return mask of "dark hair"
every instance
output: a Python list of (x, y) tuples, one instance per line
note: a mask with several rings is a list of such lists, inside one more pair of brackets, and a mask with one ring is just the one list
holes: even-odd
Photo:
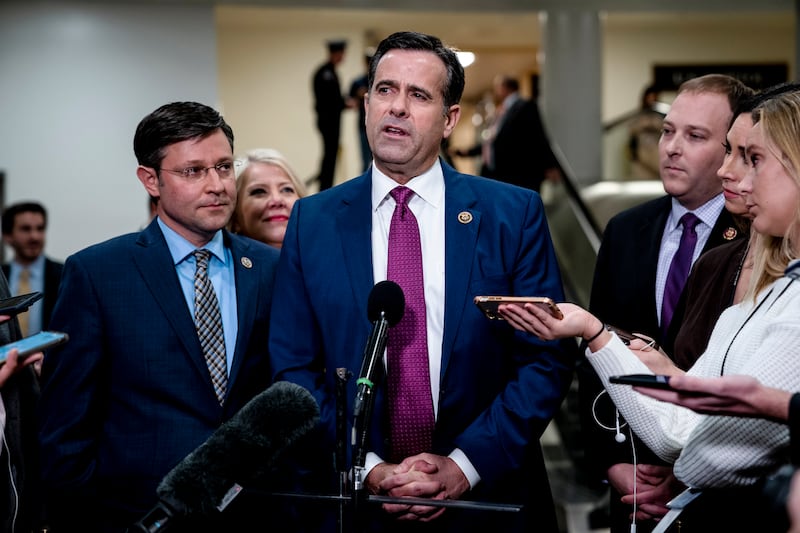
[(768, 87), (756, 93), (752, 96), (742, 101), (737, 109), (734, 110), (734, 120), (739, 114), (753, 112), (761, 104), (777, 96), (787, 93), (800, 91), (800, 83), (796, 82), (785, 82), (783, 83)]
[(166, 147), (177, 142), (209, 136), (220, 128), (228, 139), (232, 152), (234, 138), (232, 129), (218, 112), (212, 108), (196, 102), (174, 102), (160, 107), (142, 119), (137, 127), (133, 143), (135, 154), (139, 165), (158, 169), (163, 159)]
[(504, 74), (501, 78), (501, 85), (511, 92), (515, 92), (519, 91), (519, 81), (515, 78)]
[(465, 82), (464, 70), (453, 49), (445, 46), (438, 37), (415, 32), (396, 32), (381, 41), (376, 50), (370, 63), (368, 79), (368, 89), (372, 89), (378, 64), (384, 55), (392, 49), (430, 51), (437, 55), (443, 62), (447, 71), (447, 77), (442, 92), (445, 106), (449, 107), (459, 103), (464, 90)]
[(656, 85), (652, 84), (645, 87), (642, 92), (640, 102), (640, 107), (643, 109), (650, 109), (651, 105), (648, 101), (648, 97), (651, 95), (658, 97), (660, 92)]
[(45, 229), (47, 225), (47, 213), (45, 208), (40, 204), (36, 202), (20, 202), (22, 203), (13, 204), (5, 208), (2, 214), (2, 235), (8, 235), (13, 232), (15, 221), (17, 215), (28, 212), (38, 213), (43, 216)]

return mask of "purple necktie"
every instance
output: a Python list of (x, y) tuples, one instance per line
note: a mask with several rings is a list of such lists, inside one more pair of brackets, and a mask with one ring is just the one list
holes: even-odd
[(397, 283), (404, 291), (406, 307), (402, 320), (388, 331), (387, 354), (387, 392), (392, 459), (397, 462), (409, 456), (431, 450), (434, 417), (429, 370), (422, 259), (419, 230), (416, 218), (408, 207), (408, 202), (414, 192), (401, 185), (390, 192), (396, 203), (389, 230), (387, 279)]
[(697, 234), (695, 228), (701, 220), (691, 213), (685, 213), (678, 222), (684, 226), (678, 248), (673, 258), (669, 269), (663, 296), (661, 319), (662, 334), (666, 335), (677, 303), (686, 283), (692, 263), (692, 258), (697, 242)]

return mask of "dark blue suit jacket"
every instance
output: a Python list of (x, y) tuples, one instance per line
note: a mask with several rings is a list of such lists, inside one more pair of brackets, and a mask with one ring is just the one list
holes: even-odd
[[(528, 507), (509, 527), (529, 528), (535, 523), (539, 532), (556, 528), (552, 503), (538, 439), (556, 412), (571, 380), (573, 360), (557, 343), (540, 342), (535, 337), (516, 332), (502, 321), (489, 321), (472, 302), (475, 295), (540, 295), (562, 300), (562, 284), (540, 198), (535, 192), (487, 179), (461, 174), (443, 163), (445, 186), (445, 308), (438, 415), (432, 452), (447, 456), (456, 446), (464, 451), (483, 479), (467, 498), (522, 503)], [(355, 375), (348, 382), (346, 414), (350, 417), (365, 344), (372, 327), (367, 317), (367, 300), (373, 285), (371, 238), (371, 177), (370, 172), (327, 191), (298, 201), (291, 216), (279, 264), (271, 326), (270, 351), (276, 379), (296, 382), (311, 390), (322, 406), (319, 457), (332, 457), (335, 443), (335, 404), (336, 368), (346, 368)], [(383, 390), (377, 387), (370, 450), (386, 458)], [(487, 513), (480, 518), (498, 526), (504, 513)], [(440, 520), (435, 531), (465, 530), (463, 525), (446, 528)], [(444, 516), (455, 517), (460, 511), (448, 511)], [(468, 522), (475, 527), (475, 516)]]
[(233, 256), (237, 293), (238, 335), (224, 408), (217, 402), (191, 314), (185, 302), (169, 250), (156, 220), (140, 233), (122, 236), (86, 249), (68, 258), (65, 264), (60, 293), (50, 326), (71, 335), (68, 343), (46, 354), (43, 371), (40, 435), (43, 449), (43, 475), (53, 503), (54, 519), (66, 524), (67, 531), (84, 531), (94, 517), (118, 525), (133, 524), (157, 502), (155, 489), (162, 477), (250, 399), (269, 385), (270, 372), (267, 345), (270, 304), (278, 251), (261, 243), (225, 232), (225, 242)]

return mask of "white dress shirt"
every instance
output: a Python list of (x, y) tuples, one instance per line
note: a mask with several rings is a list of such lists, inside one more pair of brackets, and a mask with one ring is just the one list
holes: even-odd
[[(438, 405), (444, 320), (445, 286), (445, 185), (441, 166), (438, 160), (431, 168), (422, 174), (411, 179), (405, 186), (415, 192), (407, 204), (418, 221), (423, 262), (424, 291), (426, 308), (428, 356), (434, 416), (438, 417)], [(373, 278), (376, 283), (387, 279), (388, 251), (388, 238), (392, 215), (396, 204), (390, 193), (399, 184), (372, 165), (372, 227), (371, 236), (373, 271)], [(454, 449), (449, 456), (461, 469), (473, 488), (481, 478), (462, 450)], [(368, 453), (364, 463), (367, 473), (383, 460), (373, 453)]]

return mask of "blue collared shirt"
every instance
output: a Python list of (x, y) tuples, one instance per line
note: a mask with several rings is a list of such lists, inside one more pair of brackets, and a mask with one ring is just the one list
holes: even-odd
[[(224, 246), (223, 235), (221, 230), (214, 235), (211, 241), (203, 247), (211, 252), (208, 269), (208, 273), (215, 290), (220, 306), (223, 325), (228, 373), (231, 369), (238, 331), (238, 320), (235, 278), (233, 258), (230, 250)], [(194, 279), (196, 264), (193, 253), (197, 248), (158, 219), (158, 223), (164, 236), (175, 266), (176, 270), (190, 315), (194, 318)]]

